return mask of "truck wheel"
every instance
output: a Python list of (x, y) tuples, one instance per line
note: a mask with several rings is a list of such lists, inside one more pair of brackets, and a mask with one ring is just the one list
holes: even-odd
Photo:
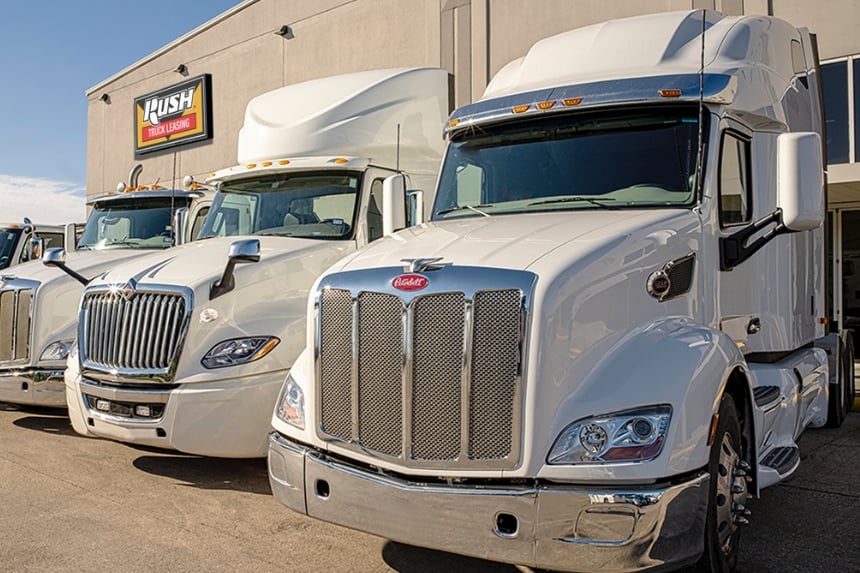
[(699, 561), (691, 570), (696, 573), (728, 573), (734, 570), (738, 556), (741, 526), (748, 523), (749, 510), (745, 507), (748, 498), (747, 473), (750, 467), (743, 457), (741, 429), (734, 400), (730, 395), (724, 395), (720, 403), (717, 426), (710, 454), (709, 465), (710, 476), (708, 513), (706, 517), (704, 551)]
[(841, 339), (838, 346), (839, 352), (839, 371), (837, 375), (838, 382), (835, 388), (829, 388), (830, 392), (828, 399), (828, 414), (826, 426), (832, 428), (837, 428), (841, 426), (851, 408), (853, 400), (853, 342), (848, 336), (850, 345), (843, 345)]

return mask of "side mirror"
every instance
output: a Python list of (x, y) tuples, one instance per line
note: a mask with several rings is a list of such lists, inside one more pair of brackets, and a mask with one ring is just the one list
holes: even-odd
[(68, 223), (64, 225), (64, 247), (70, 251), (76, 249), (77, 241), (77, 227), (75, 223)]
[(258, 262), (260, 259), (260, 243), (259, 239), (246, 239), (233, 242), (230, 246), (228, 254), (228, 261), (221, 278), (210, 286), (210, 300), (218, 297), (234, 289), (235, 288), (234, 269), (236, 264), (243, 263)]
[(65, 265), (65, 256), (66, 254), (65, 249), (61, 247), (50, 248), (45, 251), (41, 259), (44, 265), (48, 266), (61, 267)]
[(27, 260), (39, 259), (44, 251), (44, 239), (38, 236), (34, 236), (30, 239), (28, 247)]
[(382, 207), (383, 223), (383, 235), (390, 235), (397, 231), (406, 227), (406, 181), (404, 175), (398, 174), (386, 178), (383, 182), (383, 203)]
[(173, 233), (173, 246), (184, 244), (186, 241), (185, 233), (186, 235), (186, 222), (188, 210), (186, 207), (182, 207), (175, 210), (172, 221)]
[(85, 286), (89, 283), (89, 279), (87, 279), (78, 273), (66, 266), (66, 254), (65, 249), (61, 247), (50, 248), (45, 251), (41, 259), (44, 265), (58, 268)]
[(777, 207), (782, 211), (782, 222), (789, 231), (806, 231), (815, 229), (823, 225), (825, 214), (824, 170), (821, 138), (816, 132), (796, 132), (779, 134), (777, 142)]

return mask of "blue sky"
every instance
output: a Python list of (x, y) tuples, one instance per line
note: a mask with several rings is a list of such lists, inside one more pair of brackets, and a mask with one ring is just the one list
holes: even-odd
[(83, 220), (85, 209), (87, 103), (86, 90), (241, 2), (236, 0), (39, 0), (6, 0), (0, 10), (0, 123), (3, 135), (0, 145), (0, 222), (20, 222), (25, 215), (37, 223), (60, 223)]

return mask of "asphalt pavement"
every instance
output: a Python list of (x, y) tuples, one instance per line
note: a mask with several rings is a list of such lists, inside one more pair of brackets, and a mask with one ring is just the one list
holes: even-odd
[[(406, 546), (297, 515), (282, 507), (270, 493), (264, 460), (228, 460), (196, 457), (81, 437), (74, 433), (63, 410), (24, 409), (0, 403), (0, 571), (9, 572), (225, 572), (285, 573), (360, 572), (440, 573), (445, 572), (514, 573), (522, 568)], [(860, 412), (850, 414), (843, 428), (807, 430), (801, 442), (802, 462), (799, 470), (790, 480), (765, 490), (761, 498), (751, 502), (752, 523), (744, 528), (739, 573), (860, 573)]]

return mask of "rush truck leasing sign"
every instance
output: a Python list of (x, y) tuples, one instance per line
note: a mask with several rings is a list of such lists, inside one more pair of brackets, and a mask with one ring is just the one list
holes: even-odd
[(208, 139), (212, 137), (211, 116), (211, 75), (205, 74), (134, 99), (135, 131), (135, 156), (188, 143)]

